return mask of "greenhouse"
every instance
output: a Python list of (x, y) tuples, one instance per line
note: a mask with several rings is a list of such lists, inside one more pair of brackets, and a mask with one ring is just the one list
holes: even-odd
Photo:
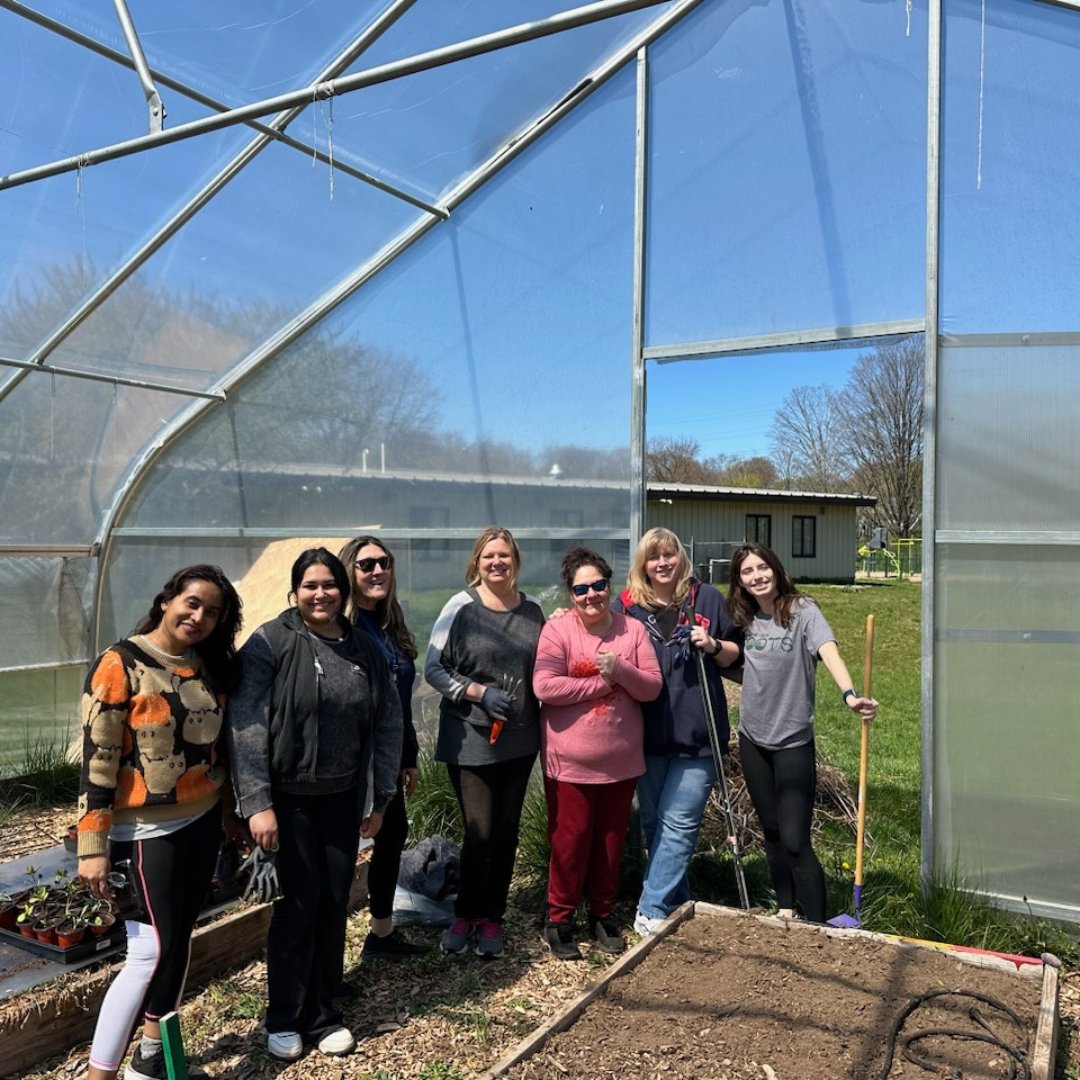
[(920, 338), (926, 348), (922, 635), (922, 861), (927, 872), (962, 863), (1010, 906), (1074, 920), (1080, 913), (1078, 694), (1080, 523), (1076, 509), (1080, 235), (1080, 1), (1066, 0), (602, 0), (574, 8), (556, 0), (293, 0), (175, 3), (0, 0), (0, 248), (0, 766), (9, 775), (40, 740), (73, 738), (88, 661), (135, 623), (158, 581), (189, 562), (221, 564), (253, 610), (277, 611), (286, 593), (257, 572), (273, 545), (377, 532), (395, 545), (406, 606), (456, 589), (475, 534), (496, 521), (521, 541), (529, 586), (557, 582), (560, 552), (577, 540), (602, 551), (623, 576), (631, 546), (649, 522), (644, 448), (661, 423), (711, 428), (737, 448), (741, 418), (726, 402), (732, 385), (791, 379), (789, 360)]

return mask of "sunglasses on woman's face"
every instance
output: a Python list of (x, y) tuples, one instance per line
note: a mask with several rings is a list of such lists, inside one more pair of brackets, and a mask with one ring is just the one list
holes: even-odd
[(384, 571), (390, 568), (390, 560), (388, 556), (377, 557), (360, 559), (354, 562), (354, 567), (365, 573), (371, 573), (377, 567)]
[(601, 579), (593, 582), (578, 584), (571, 586), (571, 592), (578, 597), (584, 597), (591, 591), (602, 593), (607, 591), (609, 583), (606, 579)]

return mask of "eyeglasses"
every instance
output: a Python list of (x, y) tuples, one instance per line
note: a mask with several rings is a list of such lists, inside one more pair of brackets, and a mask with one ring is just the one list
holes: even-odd
[(379, 557), (367, 558), (356, 560), (353, 565), (363, 573), (370, 573), (377, 567), (382, 570), (387, 570), (390, 566), (390, 560), (389, 556), (381, 556)]
[(578, 584), (571, 586), (571, 592), (578, 597), (585, 597), (591, 591), (602, 593), (607, 591), (609, 584), (608, 579), (600, 579), (590, 583)]

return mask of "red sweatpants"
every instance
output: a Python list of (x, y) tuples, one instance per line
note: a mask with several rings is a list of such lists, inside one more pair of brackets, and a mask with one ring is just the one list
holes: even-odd
[(625, 844), (636, 779), (596, 784), (564, 782), (544, 776), (548, 816), (548, 833), (551, 849), (548, 889), (548, 920), (560, 923), (570, 922), (586, 888), (592, 918), (608, 918), (612, 912), (618, 893), (621, 859)]

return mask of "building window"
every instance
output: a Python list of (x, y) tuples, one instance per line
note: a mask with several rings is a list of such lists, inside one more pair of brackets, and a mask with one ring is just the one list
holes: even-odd
[(758, 515), (746, 514), (745, 538), (747, 542), (751, 542), (771, 548), (771, 515)]
[(812, 516), (797, 516), (793, 516), (792, 529), (792, 557), (816, 558), (816, 518)]

